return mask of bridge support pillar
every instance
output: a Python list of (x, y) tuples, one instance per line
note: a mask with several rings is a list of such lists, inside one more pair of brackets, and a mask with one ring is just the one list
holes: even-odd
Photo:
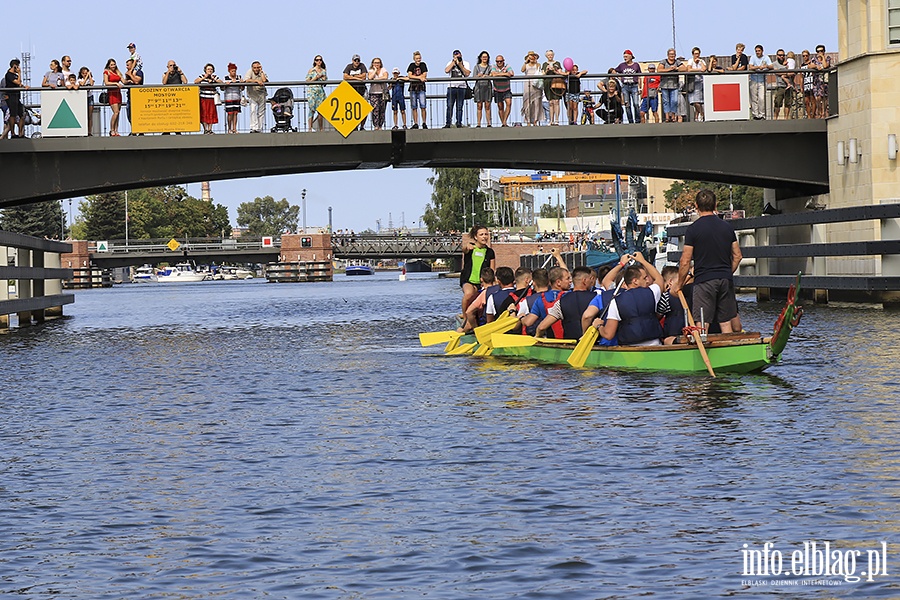
[[(769, 244), (769, 230), (766, 228), (756, 229), (755, 234), (757, 246), (765, 246)], [(769, 259), (757, 259), (756, 266), (757, 276), (770, 275)], [(757, 287), (756, 292), (756, 296), (757, 302), (768, 302), (771, 298), (771, 293), (770, 288)]]
[[(5, 300), (9, 300), (9, 288), (11, 281), (4, 279), (0, 279), (0, 305)], [(0, 246), (0, 266), (7, 266), (9, 249), (5, 246)], [(9, 316), (6, 314), (0, 314), (0, 330), (5, 330), (9, 329)]]
[[(811, 226), (810, 241), (813, 244), (823, 244), (827, 243), (827, 224), (815, 224)], [(826, 257), (812, 257), (812, 275), (817, 276), (827, 276)], [(817, 304), (828, 304), (828, 289), (816, 289), (814, 292), (814, 302)]]
[[(900, 219), (895, 218), (881, 220), (881, 241), (887, 241), (900, 240)], [(881, 260), (882, 276), (900, 276), (900, 255), (882, 255)], [(900, 308), (900, 292), (894, 291), (886, 291), (881, 293), (881, 301), (884, 308)]]
[(327, 276), (329, 281), (333, 277), (332, 260), (333, 261), (331, 235), (328, 233), (317, 233), (313, 234), (286, 234), (281, 237), (281, 253), (280, 262), (328, 262)]
[[(27, 279), (19, 279), (17, 287), (18, 291), (18, 299), (28, 299), (33, 297), (32, 290), (32, 282)], [(19, 267), (32, 267), (31, 251), (27, 249), (19, 248), (16, 253), (16, 265)], [(20, 328), (30, 326), (32, 319), (32, 311), (17, 312), (18, 320), (18, 325)]]

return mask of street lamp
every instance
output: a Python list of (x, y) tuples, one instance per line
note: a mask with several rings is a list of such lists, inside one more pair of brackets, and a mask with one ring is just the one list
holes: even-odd
[(307, 191), (305, 188), (301, 190), (302, 219), (302, 233), (306, 234), (306, 204), (305, 200)]
[(71, 233), (71, 227), (73, 222), (72, 219), (72, 199), (70, 198), (68, 199), (69, 207), (69, 221), (70, 235)]

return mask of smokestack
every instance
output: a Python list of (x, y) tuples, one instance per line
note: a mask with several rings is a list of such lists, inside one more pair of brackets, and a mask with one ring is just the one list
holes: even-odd
[(201, 183), (201, 200), (208, 202), (211, 202), (210, 187), (210, 183), (205, 181)]

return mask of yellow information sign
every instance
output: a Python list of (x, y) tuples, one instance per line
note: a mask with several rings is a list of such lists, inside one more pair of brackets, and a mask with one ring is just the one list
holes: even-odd
[(173, 238), (168, 242), (167, 247), (173, 252), (177, 250), (181, 245), (177, 240)]
[(317, 110), (345, 139), (374, 108), (346, 81), (342, 81), (337, 87), (320, 105)]
[(199, 86), (180, 86), (146, 87), (137, 86), (128, 88), (129, 98), (132, 105), (132, 132), (137, 133), (191, 132), (200, 130), (200, 115)]

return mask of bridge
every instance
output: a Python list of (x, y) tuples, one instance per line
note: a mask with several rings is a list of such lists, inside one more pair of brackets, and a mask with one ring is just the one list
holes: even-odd
[(735, 121), (633, 125), (443, 129), (356, 132), (347, 139), (332, 131), (280, 135), (101, 137), (24, 139), (12, 144), (0, 144), (0, 160), (9, 176), (0, 190), (0, 208), (111, 191), (196, 182), (299, 173), (362, 169), (458, 167), (571, 170), (666, 177), (748, 185), (781, 190), (782, 197), (827, 193), (829, 189), (827, 120)]
[[(96, 242), (88, 242), (87, 249), (91, 263), (100, 268), (113, 268), (165, 262), (172, 263), (187, 259), (204, 263), (266, 263), (279, 261), (282, 254), (281, 238), (274, 239), (271, 245), (264, 245), (261, 239), (197, 238), (180, 239), (180, 245), (175, 251), (168, 248), (169, 239), (137, 240), (112, 240), (108, 242), (106, 251), (98, 251)], [(332, 258), (357, 260), (458, 258), (461, 254), (461, 236), (423, 234), (377, 235), (356, 234), (352, 236), (331, 236)]]

